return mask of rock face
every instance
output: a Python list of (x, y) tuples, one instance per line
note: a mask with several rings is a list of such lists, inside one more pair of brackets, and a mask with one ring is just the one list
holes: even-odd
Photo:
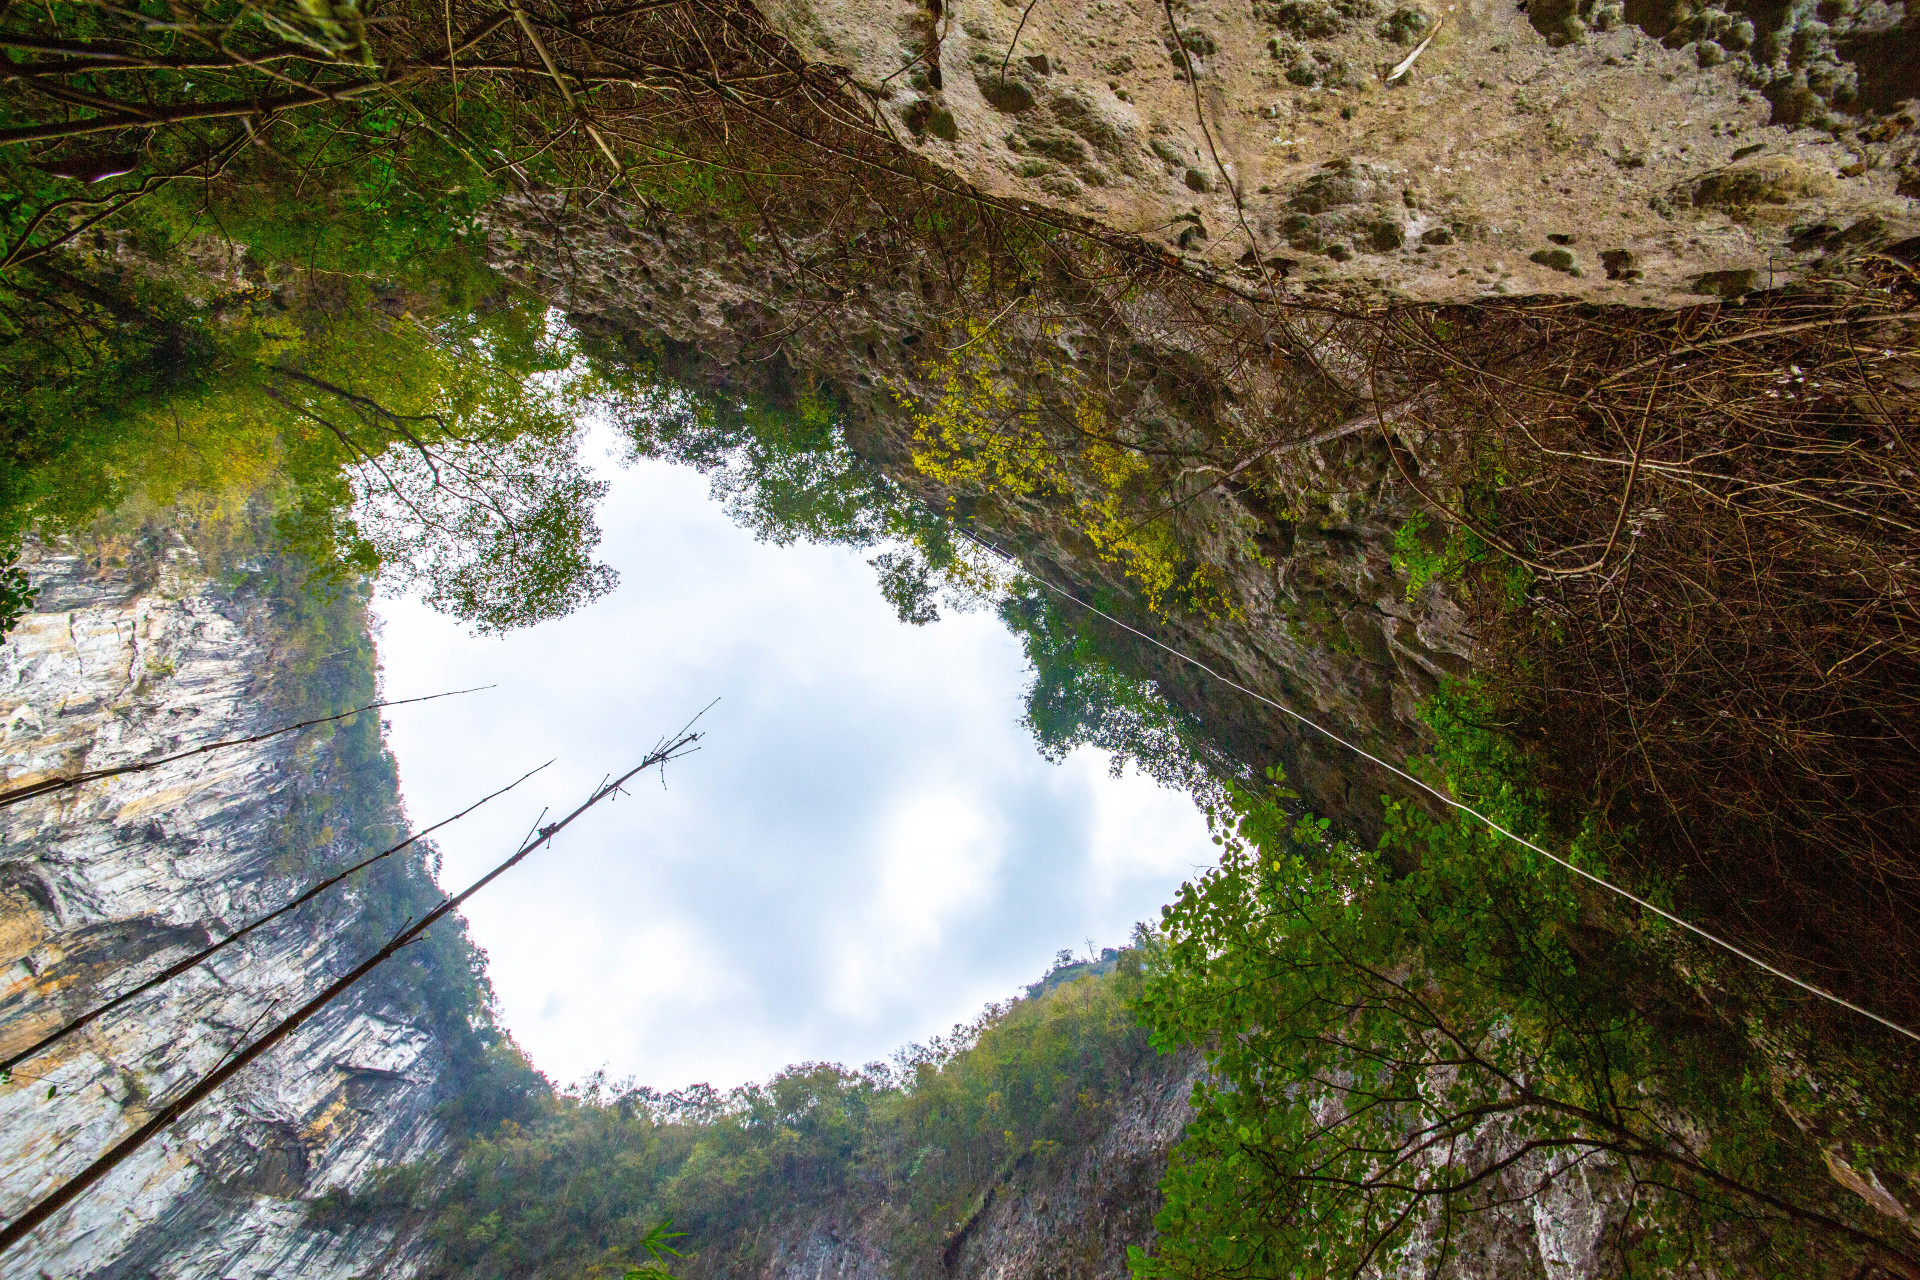
[[(1188, 1098), (1205, 1070), (1197, 1053), (1160, 1057), (1133, 1089), (1109, 1101), (1106, 1124), (1085, 1148), (1015, 1161), (944, 1241), (934, 1259), (916, 1263), (889, 1254), (899, 1210), (887, 1204), (842, 1205), (784, 1229), (755, 1280), (883, 1280), (938, 1273), (958, 1280), (1125, 1280), (1129, 1245), (1151, 1249), (1166, 1163), (1193, 1114)], [(1477, 1135), (1475, 1142), (1514, 1158), (1490, 1209), (1444, 1224), (1436, 1213), (1417, 1221), (1410, 1263), (1397, 1269), (1369, 1271), (1382, 1280), (1423, 1277), (1445, 1238), (1459, 1250), (1443, 1274), (1466, 1280), (1594, 1280), (1622, 1273), (1618, 1245), (1632, 1195), (1622, 1168), (1604, 1159), (1573, 1161), (1548, 1153), (1519, 1151), (1526, 1138), (1496, 1126)]]
[(1200, 1066), (1194, 1058), (1177, 1056), (1161, 1061), (1162, 1074), (1116, 1104), (1111, 1123), (1092, 1146), (1051, 1175), (1029, 1164), (996, 1188), (947, 1243), (941, 1259), (951, 1274), (970, 1278), (1044, 1276), (1070, 1269), (1084, 1275), (1125, 1276), (1128, 1245), (1148, 1243), (1160, 1201), (1158, 1186), (1170, 1149), (1178, 1142), (1191, 1115), (1188, 1099)]
[(1042, 0), (765, 0), (767, 16), (809, 59), (844, 67), (900, 139), (984, 191), (1079, 213), (1256, 278), (1283, 276), (1288, 290), (1335, 284), (1430, 301), (1503, 294), (1564, 293), (1604, 302), (1673, 305), (1779, 283), (1849, 244), (1887, 243), (1920, 233), (1920, 131), (1912, 98), (1920, 94), (1920, 22), (1911, 3), (1858, 0), (1761, 4), (1595, 0)]
[[(567, 310), (576, 326), (638, 349), (667, 350), (678, 377), (717, 396), (762, 389), (781, 378), (827, 388), (845, 411), (845, 433), (854, 450), (937, 508), (950, 496), (915, 470), (913, 417), (902, 401), (939, 402), (942, 380), (923, 358), (931, 343), (952, 344), (939, 270), (881, 267), (860, 288), (809, 296), (817, 286), (797, 264), (828, 253), (844, 228), (797, 229), (783, 245), (741, 237), (725, 215), (688, 214), (632, 225), (613, 212), (509, 199), (494, 211), (497, 264)], [(1391, 562), (1395, 531), (1416, 507), (1376, 442), (1352, 437), (1291, 455), (1298, 518), (1275, 519), (1272, 502), (1233, 484), (1204, 487), (1183, 510), (1200, 551), (1241, 611), (1237, 617), (1176, 607), (1134, 621), (1233, 681), (1348, 735), (1388, 759), (1405, 759), (1427, 740), (1416, 709), (1443, 676), (1465, 674), (1472, 643), (1460, 611), (1434, 586), (1411, 600)], [(1275, 428), (1273, 404), (1247, 374), (1228, 371), (1151, 290), (1115, 307), (1076, 298), (1048, 298), (1046, 323), (1004, 315), (994, 329), (1013, 363), (1124, 367), (1125, 376), (1101, 386), (1098, 412), (1164, 445), (1268, 437)], [(1317, 810), (1365, 835), (1375, 830), (1378, 797), (1396, 784), (1279, 709), (1219, 683), (1143, 637), (1113, 630), (1112, 648), (1129, 652), (1173, 704), (1204, 719), (1211, 743), (1245, 769), (1277, 765)], [(1054, 507), (1034, 498), (972, 509), (974, 527), (1036, 574), (1079, 597), (1137, 598), (1137, 584)], [(1340, 351), (1330, 342), (1318, 359), (1335, 366)], [(807, 312), (827, 319), (800, 325), (792, 318)]]
[[(1108, 1121), (1084, 1150), (1016, 1160), (944, 1242), (931, 1266), (957, 1280), (1089, 1280), (1126, 1277), (1127, 1246), (1148, 1243), (1160, 1201), (1158, 1186), (1170, 1149), (1178, 1142), (1191, 1113), (1187, 1100), (1200, 1069), (1197, 1056), (1174, 1055), (1159, 1059), (1132, 1090), (1108, 1102)], [(854, 1206), (796, 1225), (775, 1242), (758, 1280), (890, 1280), (915, 1273), (912, 1264), (889, 1258), (886, 1246), (895, 1212), (885, 1205)]]
[[(432, 1029), (370, 987), (338, 1002), (199, 1106), (0, 1261), (7, 1276), (195, 1278), (409, 1276), (421, 1258), (417, 1242), (386, 1225), (334, 1232), (307, 1225), (307, 1199), (333, 1188), (354, 1189), (377, 1167), (424, 1158), (443, 1141), (435, 1110), (450, 1084)], [(307, 778), (325, 783), (333, 763), (325, 740), (289, 735), (91, 784), (61, 796), (0, 809), (0, 1049), (8, 1053), (284, 900), (307, 878), (281, 839)], [(190, 551), (175, 540), (126, 568), (104, 565), (67, 546), (32, 550), (26, 564), (41, 589), (36, 609), (0, 649), (0, 714), (8, 779), (130, 762), (272, 728), (275, 683), (292, 679), (263, 639), (261, 602), (206, 584)], [(24, 1063), (0, 1092), (0, 1211), (7, 1220), (78, 1170), (273, 1018), (284, 1015), (360, 954), (338, 936), (355, 900), (323, 898), (218, 957)], [(360, 855), (344, 834), (312, 860), (326, 866)]]

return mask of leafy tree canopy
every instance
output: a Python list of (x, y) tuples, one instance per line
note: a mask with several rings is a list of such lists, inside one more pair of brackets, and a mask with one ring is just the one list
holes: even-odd
[(163, 262), (143, 259), (115, 273), (100, 259), (35, 264), (22, 287), (1, 286), (0, 361), (0, 540), (14, 544), (34, 526), (53, 532), (79, 527), (134, 496), (165, 505), (189, 494), (281, 492), (285, 503), (280, 533), (326, 579), (378, 572), (480, 630), (497, 632), (558, 616), (612, 588), (613, 573), (591, 559), (599, 535), (592, 512), (606, 485), (588, 475), (578, 456), (581, 407), (571, 348), (536, 301), (501, 288), (472, 311), (449, 309), (438, 296), (398, 283), (287, 267), (219, 242), (246, 270), (230, 288), (192, 296)]
[[(618, 1276), (647, 1262), (639, 1245), (652, 1225), (669, 1220), (685, 1233), (675, 1274), (703, 1277), (754, 1271), (765, 1261), (769, 1227), (833, 1204), (841, 1212), (883, 1200), (906, 1207), (889, 1244), (906, 1271), (938, 1266), (939, 1251), (991, 1189), (1039, 1162), (1057, 1161), (1084, 1144), (1130, 1087), (1162, 1078), (1129, 1007), (1141, 979), (1137, 953), (1126, 951), (1115, 975), (1071, 983), (1043, 996), (992, 1007), (974, 1022), (857, 1071), (822, 1062), (794, 1065), (766, 1082), (722, 1091), (703, 1085), (668, 1094), (598, 1077), (469, 1143), (444, 1191), (408, 1190), (406, 1204), (430, 1209), (443, 1273), (482, 1278), (529, 1275)], [(382, 1184), (364, 1197), (364, 1209), (393, 1208), (390, 1185)], [(352, 1212), (346, 1197), (328, 1212)]]
[[(1196, 1115), (1167, 1175), (1157, 1245), (1132, 1255), (1136, 1275), (1203, 1278), (1308, 1274), (1350, 1278), (1418, 1265), (1430, 1273), (1532, 1235), (1534, 1206), (1593, 1192), (1611, 1219), (1601, 1253), (1619, 1274), (1672, 1274), (1702, 1263), (1807, 1274), (1880, 1249), (1886, 1223), (1838, 1185), (1801, 1127), (1818, 1111), (1840, 1125), (1869, 1089), (1855, 1064), (1826, 1062), (1816, 1074), (1862, 1092), (1820, 1103), (1806, 1083), (1787, 1083), (1742, 1027), (1778, 990), (1743, 993), (1741, 978), (1658, 928), (1606, 917), (1570, 876), (1471, 819), (1396, 806), (1380, 852), (1359, 851), (1331, 834), (1325, 821), (1291, 816), (1286, 796), (1237, 791), (1216, 825), (1222, 865), (1185, 887), (1165, 913), (1166, 943), (1140, 1005), (1159, 1045), (1207, 1044), (1208, 1077), (1195, 1091)], [(1568, 830), (1554, 821), (1522, 754), (1483, 725), (1474, 696), (1458, 691), (1432, 704), (1447, 785), (1512, 829), (1561, 842), (1579, 863), (1603, 867), (1620, 850), (1591, 823)], [(1879, 1132), (1855, 1153), (1880, 1168), (1912, 1167), (1904, 1125)], [(1805, 1065), (1824, 1052), (1805, 1036), (1788, 1051)], [(1884, 1120), (1912, 1107), (1886, 1094), (1872, 1108)]]
[(585, 344), (599, 380), (596, 390), (630, 447), (630, 458), (653, 458), (693, 466), (709, 477), (713, 493), (737, 523), (777, 546), (799, 541), (880, 551), (869, 561), (879, 572), (879, 589), (904, 622), (919, 626), (939, 619), (941, 606), (963, 611), (987, 607), (1005, 594), (1013, 576), (956, 533), (951, 520), (933, 511), (846, 441), (842, 414), (829, 388), (809, 385), (787, 373), (756, 389), (713, 388), (691, 352), (659, 340), (635, 350), (589, 339)]

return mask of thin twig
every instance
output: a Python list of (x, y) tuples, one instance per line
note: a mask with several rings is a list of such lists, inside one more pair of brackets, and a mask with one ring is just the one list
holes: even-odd
[(118, 1166), (240, 1070), (268, 1051), (406, 946), (423, 936), (426, 930), (513, 867), (601, 801), (620, 792), (622, 783), (654, 765), (683, 756), (703, 735), (690, 732), (692, 721), (671, 740), (663, 740), (638, 764), (614, 781), (602, 785), (566, 817), (541, 829), (537, 836), (475, 882), (402, 930), (365, 961), (335, 981), (248, 1046), (235, 1054), (66, 1182), (53, 1190), (0, 1230), (0, 1254), (6, 1251)]
[(157, 986), (197, 966), (267, 924), (292, 911), (356, 873), (407, 848), (518, 786), (522, 782), (549, 766), (551, 760), (455, 814), (417, 832), (397, 844), (319, 882), (274, 911), (252, 921), (216, 943), (186, 957), (125, 992), (75, 1018), (20, 1051), (0, 1061), (0, 1080), (11, 1074), (14, 1067)]
[(89, 782), (130, 773), (149, 771), (177, 761), (231, 747), (263, 741), (302, 729), (350, 717), (365, 711), (412, 704), (494, 688), (490, 685), (407, 699), (377, 702), (336, 714), (304, 721), (266, 732), (208, 744), (154, 760), (44, 779), (0, 792), (0, 808), (77, 787)]

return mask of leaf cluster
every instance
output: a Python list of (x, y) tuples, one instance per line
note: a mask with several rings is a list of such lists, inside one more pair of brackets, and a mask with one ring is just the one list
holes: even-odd
[[(1132, 1258), (1137, 1274), (1193, 1277), (1368, 1274), (1416, 1264), (1428, 1270), (1528, 1239), (1536, 1208), (1563, 1205), (1594, 1226), (1563, 1241), (1622, 1274), (1668, 1274), (1702, 1264), (1739, 1270), (1766, 1261), (1812, 1267), (1889, 1248), (1881, 1222), (1827, 1177), (1822, 1155), (1782, 1106), (1781, 1066), (1742, 1032), (1751, 1008), (1724, 991), (1689, 990), (1675, 975), (1677, 939), (1606, 915), (1563, 872), (1472, 819), (1393, 805), (1381, 850), (1365, 852), (1332, 835), (1324, 820), (1292, 817), (1280, 796), (1239, 790), (1215, 819), (1222, 865), (1186, 887), (1164, 913), (1165, 945), (1140, 1007), (1159, 1045), (1205, 1044), (1210, 1076), (1195, 1090), (1196, 1115), (1167, 1175), (1159, 1245)], [(1601, 868), (1618, 859), (1617, 838), (1556, 822), (1513, 745), (1476, 725), (1472, 695), (1452, 695), (1434, 708), (1445, 784), (1515, 831), (1565, 842), (1576, 862)], [(1902, 1143), (1877, 1156), (1902, 1168)]]
[(783, 546), (801, 542), (880, 550), (869, 562), (878, 570), (880, 591), (904, 622), (919, 626), (939, 619), (941, 603), (964, 611), (999, 597), (1004, 573), (955, 537), (951, 522), (930, 510), (871, 459), (852, 449), (846, 438), (843, 412), (828, 389), (778, 374), (753, 390), (714, 387), (694, 369), (688, 352), (659, 339), (635, 348), (589, 337), (583, 344), (594, 372), (597, 403), (627, 441), (629, 460), (648, 458), (691, 466), (708, 476), (714, 497), (736, 522), (762, 540)]

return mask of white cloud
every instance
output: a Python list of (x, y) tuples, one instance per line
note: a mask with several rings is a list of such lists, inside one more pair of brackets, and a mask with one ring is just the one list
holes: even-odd
[(1167, 794), (1129, 765), (1122, 780), (1111, 780), (1108, 754), (1085, 747), (1069, 756), (1063, 766), (1080, 774), (1080, 785), (1100, 796), (1088, 832), (1090, 884), (1100, 895), (1122, 893), (1128, 885), (1143, 880), (1158, 884), (1179, 882), (1213, 859), (1203, 823), (1198, 827), (1203, 839), (1195, 843), (1196, 817), (1191, 805), (1168, 805)]
[(909, 997), (924, 979), (928, 959), (940, 950), (949, 924), (990, 903), (996, 875), (1004, 854), (1005, 836), (989, 804), (954, 789), (913, 793), (899, 799), (886, 819), (871, 855), (875, 874), (857, 926), (840, 933), (831, 943), (835, 967), (824, 1001), (832, 1011), (861, 1020), (883, 1012), (886, 1002)]
[(701, 753), (632, 785), (632, 794), (594, 812), (471, 904), (472, 936), (487, 950), (506, 1022), (542, 1069), (571, 1081), (601, 1066), (667, 1089), (699, 1079), (731, 1084), (806, 1058), (864, 1062), (951, 1025), (1038, 975), (1058, 948), (1122, 941), (1134, 919), (1150, 917), (1212, 848), (1192, 803), (1141, 778), (1108, 779), (1103, 756), (1081, 752), (1059, 768), (1040, 759), (1018, 722), (1025, 672), (1018, 645), (990, 615), (961, 615), (921, 629), (902, 626), (879, 596), (864, 555), (840, 548), (762, 546), (729, 522), (693, 472), (644, 463), (608, 473), (604, 555), (623, 575), (619, 591), (573, 616), (503, 639), (479, 639), (408, 601), (383, 601), (381, 647), (388, 697), (497, 682), (496, 690), (390, 712), (405, 797), (416, 822), (432, 822), (551, 756), (547, 772), (445, 833), (445, 882), (462, 885), (508, 852), (545, 805), (560, 813), (716, 695)]

